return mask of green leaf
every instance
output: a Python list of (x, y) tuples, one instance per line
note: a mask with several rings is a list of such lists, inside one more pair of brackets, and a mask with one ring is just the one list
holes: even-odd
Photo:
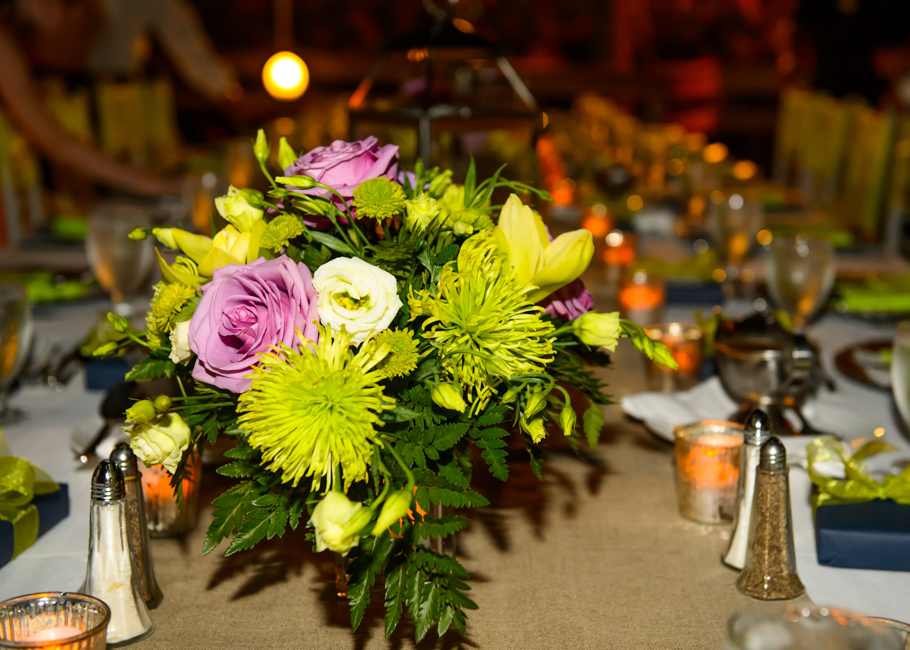
[(252, 478), (257, 476), (259, 472), (259, 467), (243, 461), (237, 461), (222, 466), (216, 469), (216, 473), (225, 476), (233, 478)]
[(589, 408), (583, 413), (583, 426), (586, 438), (591, 449), (595, 450), (598, 443), (601, 430), (603, 428), (605, 417), (602, 407), (592, 401), (589, 405)]
[(247, 512), (247, 517), (241, 526), (239, 532), (231, 541), (225, 553), (226, 557), (242, 550), (249, 550), (265, 537), (269, 530), (270, 520), (268, 513), (255, 510)]
[(313, 239), (332, 250), (345, 255), (349, 255), (353, 256), (355, 253), (346, 243), (334, 236), (324, 232), (313, 230), (309, 232)]
[(436, 618), (439, 606), (439, 590), (435, 583), (430, 583), (429, 587), (424, 589), (415, 619), (415, 635), (417, 642), (423, 640)]
[(453, 464), (440, 466), (438, 471), (439, 477), (452, 486), (466, 489), (470, 489), (470, 483), (462, 471), (461, 468)]
[(457, 422), (442, 425), (435, 428), (435, 438), (432, 444), (439, 450), (445, 450), (454, 446), (473, 425), (469, 422)]
[(414, 533), (418, 538), (427, 539), (434, 537), (446, 537), (451, 535), (466, 527), (470, 521), (467, 517), (456, 515), (447, 515), (442, 517), (433, 519), (426, 519), (421, 522), (415, 522), (413, 526)]
[(124, 381), (149, 381), (164, 377), (173, 378), (177, 366), (169, 359), (159, 359), (151, 357), (146, 357), (137, 363), (124, 377)]
[(437, 633), (441, 638), (444, 635), (451, 625), (456, 610), (451, 605), (446, 604), (443, 608), (438, 620)]
[(189, 321), (195, 312), (201, 297), (197, 291), (197, 294), (188, 300), (187, 302), (174, 317), (174, 322), (176, 323)]
[(299, 259), (313, 272), (330, 259), (331, 253), (328, 247), (311, 245), (304, 248), (301, 258)]
[(387, 568), (385, 580), (386, 591), (385, 602), (386, 614), (385, 633), (387, 637), (393, 633), (397, 626), (400, 620), (404, 604), (404, 599), (406, 591), (405, 582), (406, 577), (405, 564), (399, 561), (393, 568)]
[(476, 185), (476, 165), (472, 155), (470, 155), (470, 160), (464, 185), (464, 202), (465, 206), (472, 205), (474, 201), (474, 197)]
[(250, 504), (251, 483), (243, 482), (230, 488), (213, 500), (214, 508), (212, 521), (208, 529), (203, 547), (202, 555), (206, 555), (216, 548), (221, 541), (233, 533), (233, 531), (240, 528), (245, 513)]
[(530, 465), (533, 472), (538, 479), (542, 481), (543, 480), (542, 473), (542, 465), (543, 461), (541, 449), (537, 446), (527, 442), (527, 449), (530, 459)]
[(504, 481), (508, 478), (509, 470), (506, 462), (507, 454), (506, 450), (500, 449), (487, 448), (482, 450), (481, 455), (483, 459), (487, 462), (490, 472), (497, 479)]
[(509, 406), (504, 406), (500, 405), (487, 408), (474, 422), (474, 425), (479, 429), (503, 422), (511, 409)]
[(460, 507), (484, 507), (489, 505), (489, 501), (481, 495), (473, 490), (459, 491), (441, 487), (432, 486), (428, 488), (429, 501), (445, 506)]

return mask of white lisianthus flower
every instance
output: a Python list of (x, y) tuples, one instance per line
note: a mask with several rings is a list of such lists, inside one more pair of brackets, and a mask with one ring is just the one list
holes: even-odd
[(368, 510), (361, 510), (362, 504), (358, 502), (352, 502), (341, 492), (329, 491), (314, 509), (309, 523), (314, 527), (316, 546), (317, 553), (327, 549), (345, 556), (359, 543), (363, 527), (370, 521), (370, 514)]
[(339, 331), (343, 326), (356, 344), (360, 344), (372, 334), (386, 330), (402, 305), (397, 292), (396, 279), (389, 273), (358, 258), (336, 258), (318, 268), (313, 277), (313, 283), (318, 295), (318, 314), (321, 322)]
[(194, 355), (189, 346), (189, 335), (190, 321), (176, 322), (169, 336), (171, 344), (171, 351), (168, 358), (175, 363), (186, 364), (192, 359)]
[(122, 427), (123, 431), (129, 436), (131, 448), (138, 458), (148, 467), (161, 463), (171, 473), (175, 472), (178, 464), (184, 452), (188, 448), (190, 436), (190, 429), (178, 413), (169, 412), (145, 422), (135, 422)]

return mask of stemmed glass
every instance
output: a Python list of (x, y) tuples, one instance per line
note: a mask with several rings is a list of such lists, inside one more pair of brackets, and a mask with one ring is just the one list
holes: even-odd
[(711, 211), (716, 239), (719, 243), (725, 266), (726, 291), (733, 298), (737, 292), (737, 284), (740, 277), (740, 269), (755, 241), (756, 236), (764, 225), (764, 212), (759, 202), (738, 192), (724, 194), (720, 203), (712, 203)]
[(815, 239), (800, 235), (794, 238), (774, 238), (770, 244), (767, 270), (769, 291), (777, 307), (789, 315), (795, 331), (801, 331), (823, 305), (833, 286), (835, 275), (835, 259), (834, 246), (829, 240)]
[[(891, 366), (891, 377), (892, 393), (904, 423), (910, 426), (910, 320), (906, 320), (899, 323), (896, 330), (893, 343)], [(908, 463), (910, 459), (904, 458), (895, 462), (893, 466), (895, 473), (899, 473)]]
[(115, 312), (127, 318), (132, 315), (133, 307), (132, 303), (143, 283), (149, 276), (154, 261), (153, 250), (149, 241), (136, 241), (129, 239), (128, 235), (134, 228), (147, 228), (149, 224), (148, 214), (142, 206), (128, 203), (110, 203), (97, 206), (89, 216), (86, 243), (86, 251), (89, 263), (102, 288), (110, 295)]
[(28, 301), (26, 288), (22, 285), (0, 282), (0, 425), (6, 425), (21, 421), (24, 417), (24, 412), (9, 407), (7, 401), (10, 388), (21, 370), (31, 344), (33, 328), (30, 305)]

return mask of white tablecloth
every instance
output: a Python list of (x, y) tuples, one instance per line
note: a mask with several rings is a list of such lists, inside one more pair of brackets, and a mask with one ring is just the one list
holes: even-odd
[[(890, 457), (910, 457), (910, 439), (900, 423), (890, 394), (849, 380), (834, 369), (834, 356), (843, 347), (862, 340), (888, 337), (893, 334), (893, 325), (872, 323), (828, 314), (808, 331), (809, 338), (821, 345), (824, 366), (837, 385), (836, 392), (825, 391), (806, 408), (806, 415), (818, 429), (842, 435), (848, 439), (869, 438), (875, 428), (884, 427), (884, 439), (901, 450)], [(910, 622), (910, 573), (833, 568), (820, 565), (817, 560), (812, 508), (810, 503), (811, 481), (799, 462), (793, 462), (790, 474), (791, 502), (798, 572), (810, 598), (818, 604), (847, 608), (869, 615)], [(650, 418), (655, 432), (665, 438), (666, 412), (695, 414), (697, 419), (723, 419), (731, 415), (733, 402), (724, 395), (719, 395), (717, 379), (713, 378), (710, 384), (701, 385), (694, 390), (701, 393), (698, 403), (688, 403), (683, 399), (668, 403), (666, 409), (661, 408), (668, 396), (657, 394), (642, 394), (626, 398), (625, 410), (639, 417)], [(675, 308), (668, 310), (665, 321), (692, 321), (692, 313), (690, 309)], [(798, 460), (799, 451), (791, 456)]]

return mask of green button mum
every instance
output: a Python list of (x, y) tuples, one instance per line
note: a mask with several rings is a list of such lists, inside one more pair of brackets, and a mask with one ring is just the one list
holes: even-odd
[(379, 221), (394, 217), (402, 212), (405, 206), (406, 196), (400, 185), (385, 177), (376, 177), (363, 182), (353, 191), (353, 203), (358, 218), (373, 218)]

